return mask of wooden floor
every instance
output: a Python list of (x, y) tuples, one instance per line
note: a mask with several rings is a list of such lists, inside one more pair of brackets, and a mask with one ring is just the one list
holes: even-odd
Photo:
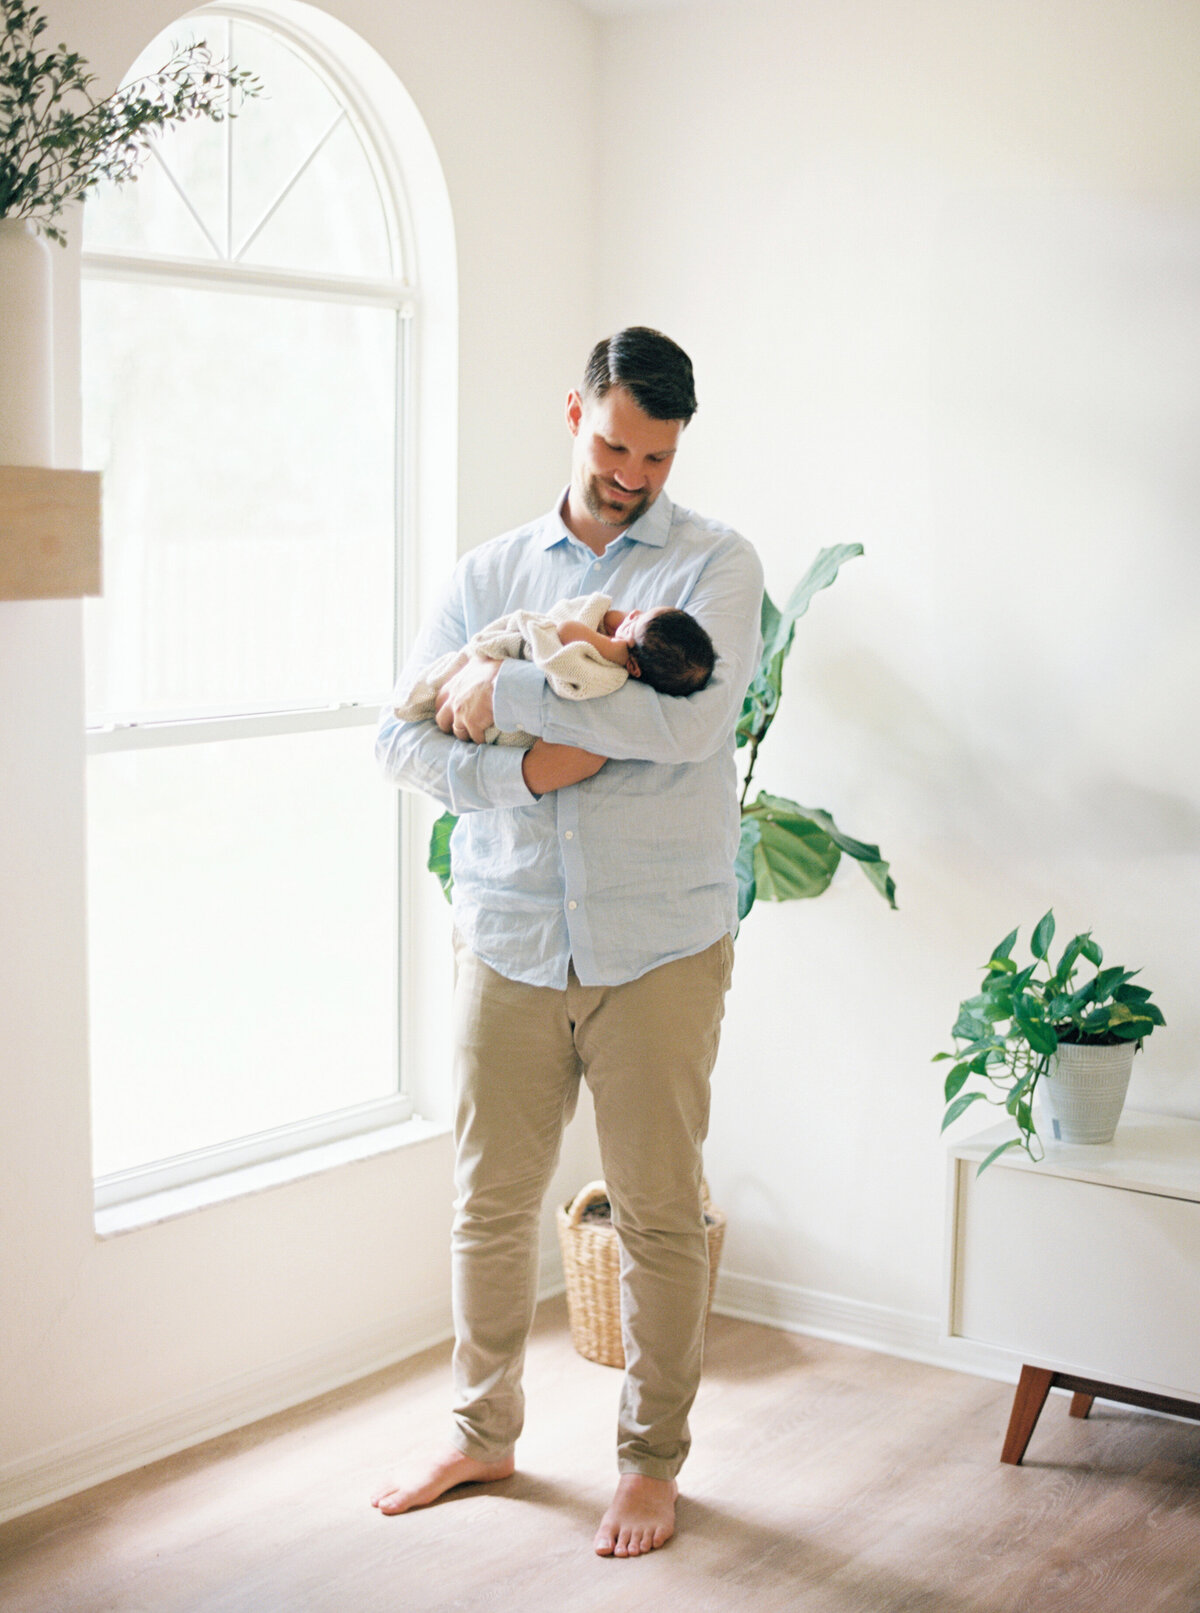
[(1066, 1396), (1052, 1395), (1021, 1469), (998, 1464), (1012, 1390), (1001, 1384), (715, 1317), (675, 1539), (664, 1551), (636, 1561), (597, 1560), (589, 1541), (613, 1485), (612, 1428), (619, 1374), (583, 1361), (570, 1349), (562, 1300), (543, 1306), (528, 1358), (529, 1417), (518, 1476), (502, 1485), (463, 1492), (422, 1513), (386, 1520), (367, 1505), (367, 1494), (402, 1449), (442, 1437), (449, 1349), (438, 1348), (351, 1388), (0, 1527), (0, 1607), (8, 1613), (619, 1613), (1059, 1613), (1200, 1613), (1200, 1427), (1099, 1403), (1087, 1423), (1068, 1419)]

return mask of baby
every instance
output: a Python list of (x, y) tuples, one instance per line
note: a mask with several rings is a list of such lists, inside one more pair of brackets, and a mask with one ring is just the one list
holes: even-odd
[(562, 644), (583, 643), (591, 645), (603, 658), (662, 693), (685, 696), (705, 687), (715, 664), (715, 654), (710, 637), (698, 621), (683, 610), (662, 606), (645, 611), (634, 609), (628, 612), (612, 609), (606, 611), (597, 630), (580, 621), (565, 621), (557, 633)]
[[(663, 694), (686, 695), (705, 687), (715, 664), (715, 652), (707, 631), (688, 613), (670, 607), (625, 611), (614, 610), (609, 596), (594, 594), (557, 602), (547, 613), (516, 611), (485, 626), (460, 650), (441, 658), (421, 674), (394, 711), (402, 721), (423, 721), (435, 717), (437, 691), (473, 656), (489, 659), (527, 658), (542, 668), (553, 691), (565, 698), (583, 699), (612, 692), (632, 675)], [(502, 733), (493, 727), (484, 742), (529, 747), (534, 737), (522, 731)]]

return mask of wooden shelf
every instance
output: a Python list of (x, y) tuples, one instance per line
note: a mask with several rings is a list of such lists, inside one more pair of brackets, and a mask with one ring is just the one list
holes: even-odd
[(101, 593), (100, 473), (45, 468), (0, 466), (0, 600), (26, 600), (79, 597)]

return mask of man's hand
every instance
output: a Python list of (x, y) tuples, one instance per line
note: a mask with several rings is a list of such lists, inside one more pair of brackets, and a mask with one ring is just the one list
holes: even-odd
[(525, 753), (522, 765), (522, 773), (525, 783), (532, 793), (539, 796), (592, 777), (603, 767), (607, 758), (576, 747), (549, 743), (539, 738)]
[(482, 743), (489, 728), (494, 727), (493, 688), (501, 663), (472, 656), (464, 667), (444, 683), (436, 698), (436, 723), (439, 728), (457, 738)]

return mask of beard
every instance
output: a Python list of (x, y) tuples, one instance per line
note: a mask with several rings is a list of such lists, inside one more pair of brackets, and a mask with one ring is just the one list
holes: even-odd
[(583, 477), (582, 488), (584, 502), (592, 518), (606, 525), (616, 527), (626, 527), (633, 524), (649, 507), (652, 501), (651, 495), (646, 493), (628, 502), (608, 502), (605, 485), (599, 477), (593, 473)]

